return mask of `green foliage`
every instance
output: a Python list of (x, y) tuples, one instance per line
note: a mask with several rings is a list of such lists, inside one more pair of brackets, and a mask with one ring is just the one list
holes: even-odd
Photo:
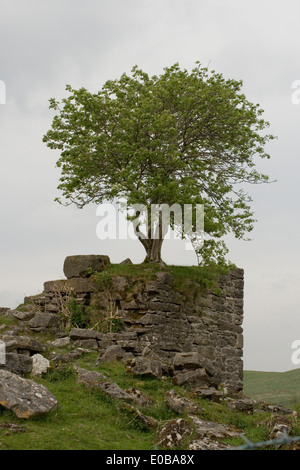
[[(43, 139), (47, 146), (61, 153), (56, 165), (62, 170), (59, 186), (66, 204), (75, 203), (79, 208), (91, 202), (100, 203), (125, 198), (130, 208), (135, 204), (143, 204), (149, 208), (151, 204), (203, 204), (205, 212), (205, 233), (208, 239), (201, 250), (202, 264), (210, 262), (224, 263), (227, 249), (221, 238), (231, 232), (237, 238), (241, 239), (252, 230), (255, 220), (250, 206), (251, 198), (245, 191), (245, 183), (257, 184), (267, 182), (268, 176), (256, 171), (254, 157), (270, 158), (264, 147), (275, 136), (263, 133), (269, 125), (262, 117), (263, 111), (259, 106), (248, 101), (242, 91), (242, 81), (226, 79), (221, 74), (203, 67), (198, 62), (191, 72), (181, 70), (178, 63), (165, 69), (161, 75), (152, 77), (135, 66), (131, 75), (123, 74), (119, 79), (107, 81), (98, 93), (90, 93), (84, 87), (77, 90), (68, 85), (69, 96), (60, 102), (50, 99), (50, 108), (56, 112), (51, 128), (45, 135)], [(147, 247), (141, 234), (137, 234), (147, 251)]]
[(73, 297), (72, 299), (68, 301), (67, 306), (69, 310), (70, 314), (70, 322), (71, 326), (75, 326), (81, 328), (85, 328), (89, 326), (90, 325), (90, 321), (89, 317), (86, 312), (85, 307), (83, 303), (78, 303), (76, 299), (76, 298)]

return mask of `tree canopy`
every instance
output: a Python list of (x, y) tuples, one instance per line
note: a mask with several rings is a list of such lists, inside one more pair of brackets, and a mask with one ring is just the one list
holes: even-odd
[[(207, 239), (201, 249), (201, 257), (203, 264), (213, 259), (223, 263), (226, 250), (222, 237), (231, 232), (235, 237), (242, 238), (253, 229), (254, 219), (251, 207), (251, 198), (245, 190), (245, 183), (257, 184), (269, 181), (267, 176), (256, 169), (255, 157), (269, 158), (264, 145), (275, 136), (263, 132), (270, 124), (262, 118), (263, 111), (259, 105), (248, 101), (242, 91), (242, 81), (226, 79), (221, 74), (202, 66), (197, 62), (191, 71), (181, 70), (178, 63), (165, 69), (161, 75), (150, 76), (135, 65), (129, 76), (125, 72), (119, 79), (107, 81), (98, 93), (92, 93), (83, 88), (76, 90), (67, 84), (68, 96), (60, 101), (50, 98), (50, 107), (56, 111), (51, 128), (42, 139), (48, 146), (61, 152), (56, 165), (62, 169), (59, 187), (65, 203), (82, 207), (91, 202), (98, 203), (125, 198), (129, 207), (140, 203), (148, 207), (152, 204), (204, 204), (205, 222), (204, 228)], [(137, 230), (137, 236), (145, 247), (148, 261), (159, 261), (163, 236), (158, 240), (150, 240)]]

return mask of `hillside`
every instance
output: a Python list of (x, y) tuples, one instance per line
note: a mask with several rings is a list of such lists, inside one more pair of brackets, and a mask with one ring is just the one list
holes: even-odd
[(253, 399), (267, 401), (265, 402), (280, 404), (293, 407), (300, 402), (300, 369), (295, 369), (285, 372), (270, 372), (248, 371), (244, 371), (244, 390), (247, 395)]

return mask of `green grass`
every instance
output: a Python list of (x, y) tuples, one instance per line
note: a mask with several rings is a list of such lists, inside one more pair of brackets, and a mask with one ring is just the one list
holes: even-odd
[(264, 401), (268, 403), (279, 404), (288, 406), (297, 407), (300, 402), (300, 368), (285, 372), (270, 372), (248, 371), (244, 371), (244, 388), (245, 394), (254, 399)]
[(175, 288), (181, 291), (183, 290), (190, 289), (192, 285), (196, 283), (204, 289), (214, 287), (219, 276), (226, 273), (230, 269), (229, 267), (211, 266), (207, 267), (191, 266), (175, 266), (170, 265), (162, 267), (157, 264), (145, 263), (139, 264), (130, 264), (126, 265), (114, 264), (109, 265), (105, 270), (95, 273), (93, 277), (95, 281), (101, 285), (107, 283), (108, 285), (112, 278), (116, 276), (124, 276), (133, 282), (137, 282), (142, 280), (147, 281), (154, 280), (157, 273), (161, 271), (164, 272), (168, 272), (174, 276), (174, 280)]
[[(26, 432), (14, 433), (6, 429), (0, 429), (0, 450), (122, 450), (155, 450), (156, 429), (145, 429), (128, 410), (125, 410), (121, 403), (106, 396), (99, 390), (88, 390), (85, 386), (78, 384), (71, 365), (66, 365), (58, 369), (53, 367), (45, 376), (34, 380), (45, 385), (56, 397), (59, 403), (58, 409), (46, 415), (28, 420), (19, 419), (10, 411), (0, 408), (0, 423), (13, 423), (18, 424), (25, 428)], [(144, 414), (152, 416), (161, 424), (178, 416), (174, 411), (170, 409), (165, 399), (166, 390), (174, 389), (181, 395), (191, 399), (203, 408), (200, 417), (226, 424), (230, 424), (242, 429), (251, 440), (255, 441), (266, 440), (269, 431), (266, 425), (269, 414), (263, 413), (256, 413), (252, 415), (247, 415), (240, 412), (230, 411), (225, 403), (219, 404), (193, 396), (192, 392), (185, 388), (173, 385), (170, 378), (158, 379), (133, 376), (125, 371), (124, 366), (121, 362), (95, 365), (98, 353), (87, 353), (77, 362), (81, 367), (102, 372), (123, 389), (135, 387), (156, 402), (154, 406), (141, 409)], [(239, 445), (244, 444), (242, 438), (227, 440), (232, 445)], [(181, 417), (189, 420), (188, 416), (182, 414)], [(186, 448), (187, 440), (182, 448)]]

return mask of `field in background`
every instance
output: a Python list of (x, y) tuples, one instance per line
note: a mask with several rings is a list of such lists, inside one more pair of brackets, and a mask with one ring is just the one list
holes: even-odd
[(244, 371), (244, 393), (252, 399), (261, 400), (269, 403), (280, 404), (293, 407), (300, 402), (300, 368), (285, 372), (271, 372), (249, 371)]

